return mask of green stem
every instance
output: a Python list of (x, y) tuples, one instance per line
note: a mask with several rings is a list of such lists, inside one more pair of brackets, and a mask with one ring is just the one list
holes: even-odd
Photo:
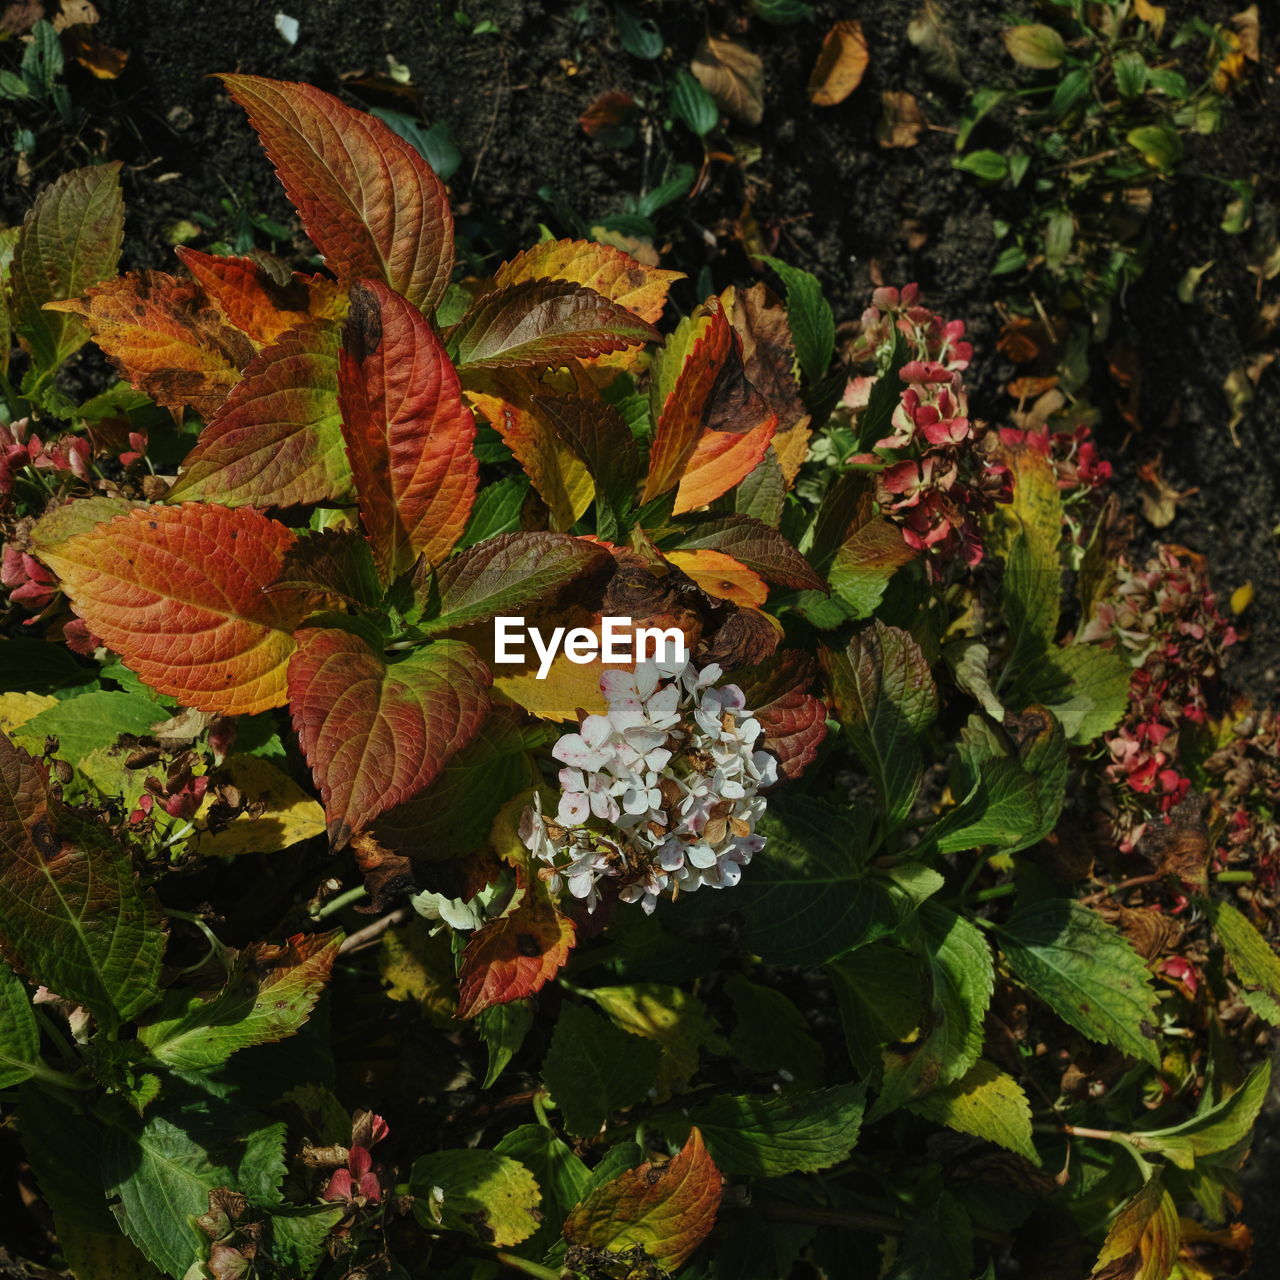
[(1243, 870), (1227, 870), (1217, 873), (1214, 877), (1216, 883), (1223, 884), (1236, 884), (1253, 883), (1255, 878), (1253, 871)]
[(42, 1061), (25, 1064), (32, 1074), (32, 1078), (40, 1082), (73, 1091), (88, 1091), (95, 1087), (93, 1081), (82, 1079), (49, 1066)]
[(365, 886), (361, 885), (348, 890), (338, 895), (321, 906), (312, 913), (312, 919), (316, 921), (322, 920), (352, 904), (361, 901), (369, 895)]
[(979, 891), (973, 895), (972, 900), (978, 903), (989, 901), (1012, 895), (1017, 891), (1017, 884), (1013, 882), (1008, 882), (1003, 884), (990, 887)]
[(490, 1256), (508, 1268), (530, 1276), (537, 1277), (541, 1280), (562, 1280), (564, 1273), (550, 1268), (533, 1261), (505, 1251), (496, 1251)]

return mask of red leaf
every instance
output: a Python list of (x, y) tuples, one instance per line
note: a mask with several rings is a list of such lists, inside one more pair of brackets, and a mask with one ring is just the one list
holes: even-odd
[(570, 1213), (563, 1226), (565, 1240), (583, 1247), (623, 1252), (639, 1244), (665, 1271), (676, 1271), (712, 1230), (721, 1198), (721, 1175), (704, 1147), (699, 1128), (693, 1127), (683, 1149), (666, 1164), (645, 1163), (598, 1187)]
[(296, 273), (282, 283), (270, 274), (262, 264), (248, 257), (210, 255), (179, 245), (177, 255), (231, 324), (246, 334), (259, 348), (272, 343), (285, 332), (315, 319), (341, 319), (338, 286), (322, 276), (306, 277)]
[(270, 591), (295, 535), (283, 525), (253, 510), (192, 503), (174, 507), (144, 506), (54, 543), (36, 536), (37, 554), (56, 572), (77, 613), (149, 686), (202, 710), (227, 714), (255, 713), (284, 703), (286, 668), (295, 646), (292, 634), (312, 607), (315, 597), (299, 591)]
[(410, 567), (420, 554), (435, 565), (448, 555), (466, 526), (475, 496), (479, 468), (472, 449), (476, 429), (470, 409), (463, 403), (458, 377), (436, 333), (421, 313), (379, 281), (363, 281), (352, 288), (350, 313), (344, 328), (339, 380), (343, 429), (364, 525), (381, 571), (389, 580)]
[(223, 401), (253, 356), (253, 346), (243, 333), (227, 323), (194, 280), (180, 280), (160, 271), (144, 271), (115, 278), (89, 289), (81, 298), (47, 304), (46, 310), (72, 313), (85, 317), (93, 340), (102, 348), (123, 378), (180, 418), (184, 404), (207, 419)]
[(403, 802), (430, 784), (453, 754), (473, 739), (488, 713), (491, 675), (470, 646), (454, 641), (439, 641), (419, 648), (392, 666), (360, 636), (334, 627), (301, 630), (287, 676), (293, 724), (324, 801), (331, 844), (337, 849), (386, 809)]
[(575, 926), (571, 920), (560, 913), (538, 885), (525, 890), (525, 897), (510, 914), (491, 921), (475, 932), (464, 950), (460, 974), (458, 1019), (472, 1019), (489, 1007), (535, 994), (564, 966), (575, 943)]
[(459, 367), (559, 366), (570, 360), (592, 357), (660, 338), (659, 333), (651, 324), (590, 288), (563, 280), (531, 279), (483, 294), (450, 332), (450, 342), (455, 345)]
[(783, 650), (758, 665), (735, 673), (732, 680), (743, 690), (747, 706), (753, 710), (764, 729), (761, 745), (777, 757), (780, 771), (786, 778), (797, 779), (813, 760), (826, 736), (826, 701), (808, 692), (816, 674), (813, 660), (802, 650)]
[(245, 370), (243, 377), (201, 433), (167, 499), (198, 499), (232, 506), (287, 507), (350, 497), (351, 476), (344, 445), (338, 399), (338, 363), (339, 331), (334, 323), (320, 323), (286, 331), (275, 344), (258, 353)]
[(219, 77), (246, 112), (306, 230), (332, 270), (342, 279), (379, 278), (427, 314), (437, 308), (451, 277), (454, 261), (453, 222), (445, 188), (417, 150), (375, 117), (350, 107), (316, 87), (243, 75), (223, 75)]

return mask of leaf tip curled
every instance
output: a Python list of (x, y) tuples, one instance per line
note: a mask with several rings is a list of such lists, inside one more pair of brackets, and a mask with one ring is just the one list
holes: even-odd
[(350, 294), (350, 309), (343, 326), (343, 347), (357, 363), (363, 363), (380, 348), (383, 335), (381, 308), (375, 283), (366, 281), (358, 281), (352, 286)]

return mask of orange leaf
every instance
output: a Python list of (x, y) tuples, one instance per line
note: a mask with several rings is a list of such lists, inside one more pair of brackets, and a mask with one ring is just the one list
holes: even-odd
[(445, 188), (418, 151), (376, 118), (311, 85), (277, 81), (254, 76), (225, 74), (219, 77), (246, 112), (306, 230), (332, 270), (343, 280), (377, 277), (428, 314), (437, 308), (451, 277), (454, 261), (453, 221)]
[(178, 256), (230, 323), (247, 335), (259, 348), (273, 342), (287, 330), (317, 319), (341, 319), (345, 309), (340, 303), (338, 285), (319, 275), (308, 277), (295, 273), (284, 284), (277, 280), (258, 262), (249, 257), (215, 256), (181, 246), (175, 250)]
[(809, 81), (810, 100), (817, 106), (833, 106), (847, 98), (862, 80), (869, 61), (867, 41), (860, 22), (856, 20), (843, 20), (835, 23), (824, 39), (823, 44)]
[(473, 934), (463, 953), (459, 981), (458, 1019), (471, 1019), (493, 1006), (532, 995), (542, 988), (566, 963), (575, 942), (575, 923), (558, 911), (537, 882), (525, 890), (525, 895), (513, 912), (487, 923)]
[(78, 314), (86, 319), (92, 336), (125, 380), (179, 417), (184, 404), (208, 419), (223, 401), (254, 354), (252, 345), (242, 332), (226, 323), (195, 280), (180, 280), (160, 271), (143, 271), (114, 278), (89, 289), (81, 298), (47, 304), (46, 310)]
[(721, 1176), (704, 1145), (698, 1127), (693, 1127), (682, 1150), (663, 1166), (647, 1162), (599, 1187), (571, 1212), (564, 1224), (565, 1240), (587, 1248), (623, 1252), (639, 1244), (666, 1272), (678, 1269), (710, 1233), (721, 1199)]
[(364, 525), (382, 574), (388, 580), (409, 568), (420, 554), (434, 566), (448, 555), (466, 526), (475, 496), (479, 468), (472, 448), (476, 431), (471, 411), (463, 402), (457, 374), (430, 322), (406, 300), (379, 281), (367, 280), (352, 287), (350, 314), (344, 327), (339, 378), (342, 424)]
[(767, 599), (768, 587), (760, 576), (730, 556), (712, 549), (666, 552), (666, 558), (690, 577), (708, 594), (731, 601), (743, 607), (761, 607)]
[(759, 125), (763, 115), (764, 68), (759, 56), (727, 38), (708, 35), (704, 38), (691, 64), (693, 74), (722, 110), (750, 125)]
[(431, 642), (391, 665), (359, 635), (334, 627), (302, 629), (288, 672), (289, 701), (294, 726), (325, 803), (331, 846), (339, 848), (381, 813), (415, 795), (433, 781), (450, 758), (475, 737), (489, 709), (489, 673), (471, 646), (455, 641)]
[(645, 266), (630, 255), (611, 246), (584, 240), (545, 241), (521, 253), (499, 267), (494, 278), (494, 288), (503, 288), (526, 280), (545, 279), (563, 280), (586, 286), (651, 323), (655, 323), (662, 314), (670, 287), (677, 280), (685, 278), (684, 273)]
[(705, 506), (729, 491), (754, 469), (764, 456), (774, 435), (777, 424), (777, 416), (761, 401), (759, 406), (765, 416), (756, 412), (756, 424), (743, 431), (706, 429), (702, 434), (682, 472), (673, 513), (680, 514)]
[(39, 555), (58, 575), (79, 616), (151, 687), (202, 710), (227, 714), (250, 714), (283, 704), (286, 697), (286, 668), (294, 649), (293, 634), (315, 599), (300, 591), (267, 591), (277, 577), (295, 534), (257, 511), (192, 503), (174, 507), (140, 507), (52, 545), (42, 541)]
[(286, 331), (275, 344), (258, 353), (246, 368), (243, 377), (201, 433), (167, 499), (199, 499), (231, 506), (288, 507), (350, 497), (351, 475), (344, 446), (337, 395), (339, 330), (331, 321)]

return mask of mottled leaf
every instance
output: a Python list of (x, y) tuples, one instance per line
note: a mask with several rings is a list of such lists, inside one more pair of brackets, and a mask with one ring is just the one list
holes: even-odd
[(351, 475), (344, 444), (338, 398), (339, 327), (327, 322), (289, 330), (251, 359), (241, 380), (204, 427), (196, 445), (183, 462), (181, 474), (165, 499), (169, 501), (196, 499), (231, 506), (284, 507), (350, 499)]
[(288, 672), (289, 702), (294, 726), (324, 800), (331, 843), (338, 848), (385, 810), (411, 797), (433, 781), (450, 757), (474, 737), (488, 710), (490, 675), (470, 646), (452, 640), (430, 643), (392, 664), (355, 632), (318, 626), (300, 632)]
[(252, 713), (283, 704), (286, 696), (285, 673), (294, 645), (292, 633), (310, 609), (313, 597), (290, 591), (269, 592), (295, 535), (282, 525), (252, 510), (193, 503), (175, 507), (142, 507), (40, 550), (40, 557), (57, 573), (78, 614), (148, 685), (199, 709), (227, 714)]
[(595, 486), (597, 499), (607, 503), (615, 520), (634, 505), (640, 472), (638, 453), (632, 433), (616, 409), (598, 398), (594, 401), (582, 396), (540, 396), (532, 398), (531, 407), (587, 469)]
[(539, 1185), (530, 1170), (512, 1157), (480, 1148), (438, 1151), (418, 1158), (410, 1174), (410, 1188), (414, 1198), (414, 1213), (420, 1223), (429, 1229), (441, 1227), (469, 1234), (489, 1246), (504, 1247), (519, 1243), (535, 1233), (540, 1222), (536, 1211), (541, 1199)]
[(748, 708), (754, 712), (764, 729), (761, 745), (777, 757), (779, 770), (787, 778), (797, 778), (814, 759), (827, 733), (825, 700), (809, 692), (816, 675), (816, 667), (809, 655), (801, 650), (786, 648), (756, 666), (734, 672), (732, 679), (743, 690)]
[(743, 608), (762, 608), (768, 598), (768, 587), (758, 574), (724, 552), (707, 548), (692, 550), (679, 550), (666, 553), (666, 559), (689, 577), (709, 595), (731, 601)]
[(1180, 1229), (1176, 1206), (1158, 1176), (1153, 1176), (1136, 1194), (1123, 1205), (1109, 1227), (1103, 1246), (1091, 1275), (1096, 1280), (1169, 1280), (1179, 1253)]
[(503, 1135), (493, 1148), (497, 1153), (516, 1160), (533, 1174), (542, 1193), (540, 1208), (542, 1223), (537, 1233), (526, 1242), (522, 1251), (529, 1257), (540, 1258), (559, 1240), (561, 1224), (568, 1213), (583, 1196), (590, 1180), (590, 1174), (585, 1164), (551, 1129), (540, 1124), (524, 1124)]
[(373, 116), (348, 106), (314, 86), (245, 75), (221, 75), (221, 80), (246, 112), (306, 230), (332, 270), (345, 281), (378, 277), (420, 311), (430, 314), (438, 306), (451, 277), (454, 261), (453, 221), (445, 189), (418, 150)]
[(1025, 1093), (1016, 1080), (987, 1061), (977, 1060), (961, 1078), (935, 1089), (910, 1104), (911, 1110), (939, 1124), (997, 1144), (1017, 1153), (1039, 1165), (1040, 1159), (1032, 1141), (1031, 1108)]
[(805, 558), (783, 534), (751, 516), (734, 515), (701, 520), (687, 526), (681, 537), (680, 547), (684, 549), (708, 548), (723, 552), (777, 585), (794, 589), (826, 591), (826, 585)]

